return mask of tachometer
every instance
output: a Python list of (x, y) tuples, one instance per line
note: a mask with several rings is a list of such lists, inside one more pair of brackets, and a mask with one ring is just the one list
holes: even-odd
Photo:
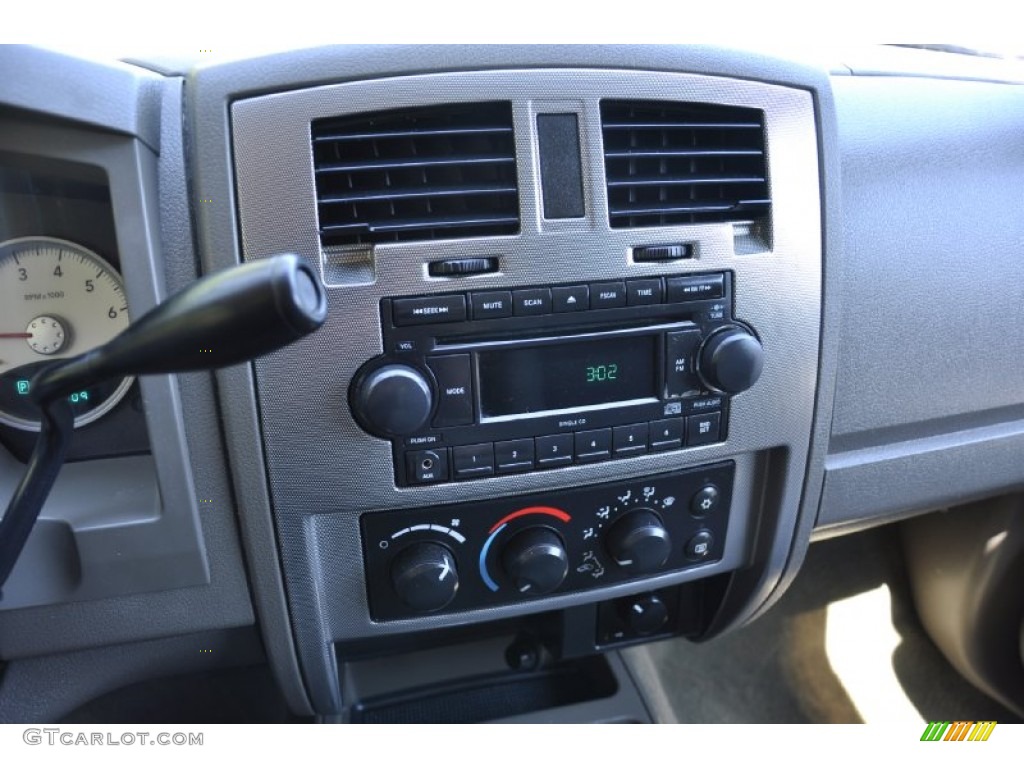
[[(0, 243), (0, 422), (26, 430), (39, 430), (39, 414), (28, 396), (30, 378), (37, 368), (55, 359), (78, 355), (110, 340), (128, 326), (129, 319), (121, 276), (101, 256), (78, 244), (50, 237), (26, 237)], [(71, 394), (76, 427), (93, 421), (112, 409), (129, 389), (132, 379), (124, 379), (107, 383)]]

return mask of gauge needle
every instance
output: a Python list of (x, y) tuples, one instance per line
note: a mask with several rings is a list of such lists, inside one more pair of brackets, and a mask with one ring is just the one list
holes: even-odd
[(33, 334), (25, 332), (20, 333), (0, 333), (0, 339), (5, 339), (9, 338), (18, 339), (23, 339), (32, 338)]

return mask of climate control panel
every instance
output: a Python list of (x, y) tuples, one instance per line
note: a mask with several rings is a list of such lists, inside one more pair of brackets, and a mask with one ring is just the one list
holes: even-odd
[(383, 621), (512, 604), (554, 594), (581, 592), (656, 574), (679, 571), (722, 558), (733, 485), (734, 463), (724, 462), (682, 471), (588, 487), (438, 507), (366, 513), (361, 521), (369, 603), (373, 620)]

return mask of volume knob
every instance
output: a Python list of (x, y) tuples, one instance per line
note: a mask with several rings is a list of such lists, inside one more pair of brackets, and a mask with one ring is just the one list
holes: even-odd
[(706, 384), (719, 391), (734, 394), (747, 390), (757, 381), (761, 374), (764, 362), (764, 354), (761, 342), (752, 334), (739, 326), (730, 326), (715, 333), (705, 341), (699, 357), (699, 371)]
[(358, 422), (371, 434), (386, 438), (407, 436), (415, 433), (426, 425), (433, 407), (433, 397), (430, 384), (425, 375), (409, 365), (393, 363), (371, 369), (359, 378), (351, 396), (352, 411)]

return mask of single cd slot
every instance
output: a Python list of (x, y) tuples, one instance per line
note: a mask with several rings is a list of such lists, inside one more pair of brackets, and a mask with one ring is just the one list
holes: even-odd
[(671, 323), (649, 324), (611, 329), (607, 328), (582, 332), (564, 328), (565, 332), (554, 335), (549, 331), (543, 334), (523, 334), (510, 338), (474, 336), (439, 338), (434, 348), (434, 353), (442, 353), (473, 350), (479, 350), (520, 346), (539, 346), (598, 340), (597, 339), (647, 335), (682, 329), (695, 328), (696, 324), (690, 321), (680, 321)]

